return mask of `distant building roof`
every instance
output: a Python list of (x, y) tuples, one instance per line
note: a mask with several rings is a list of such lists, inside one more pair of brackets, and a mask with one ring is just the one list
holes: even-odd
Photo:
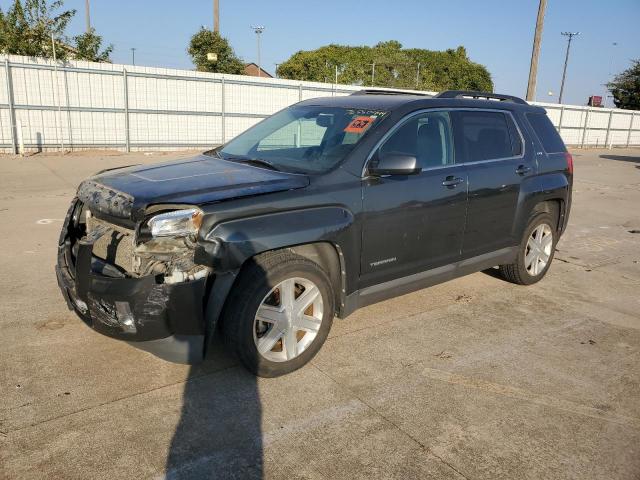
[(258, 76), (266, 78), (273, 78), (273, 76), (265, 70), (259, 67), (254, 62), (246, 64), (244, 69), (245, 75), (258, 77)]

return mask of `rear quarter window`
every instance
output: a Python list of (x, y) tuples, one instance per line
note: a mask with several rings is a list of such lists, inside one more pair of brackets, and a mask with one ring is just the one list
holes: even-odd
[(544, 149), (547, 153), (555, 153), (566, 152), (566, 147), (561, 137), (546, 114), (539, 114), (527, 113), (526, 116), (528, 121), (542, 145)]

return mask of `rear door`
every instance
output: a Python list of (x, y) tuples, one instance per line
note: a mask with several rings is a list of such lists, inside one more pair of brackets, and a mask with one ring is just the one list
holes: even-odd
[(455, 110), (452, 115), (456, 144), (457, 160), (466, 164), (468, 179), (468, 210), (462, 250), (462, 259), (470, 258), (517, 244), (520, 240), (515, 238), (514, 227), (521, 183), (526, 177), (536, 174), (536, 167), (532, 152), (525, 151), (524, 139), (510, 112), (498, 110)]
[(374, 156), (390, 152), (414, 155), (422, 169), (421, 173), (413, 175), (394, 175), (364, 178), (363, 183), (363, 207), (361, 269), (361, 288), (384, 282), (455, 262), (460, 258), (467, 196), (465, 167), (455, 164), (453, 140), (450, 117), (447, 111), (427, 111), (413, 115), (400, 123), (383, 142)]

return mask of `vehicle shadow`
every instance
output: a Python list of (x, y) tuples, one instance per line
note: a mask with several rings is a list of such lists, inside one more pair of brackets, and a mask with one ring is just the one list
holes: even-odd
[(600, 158), (610, 160), (623, 161), (627, 162), (640, 164), (640, 156), (632, 155), (620, 155), (604, 154), (599, 156)]
[(504, 282), (504, 278), (500, 275), (499, 270), (497, 267), (492, 267), (481, 271), (483, 273), (496, 279), (503, 280)]
[(166, 462), (165, 479), (262, 479), (263, 456), (261, 422), (261, 408), (256, 377), (239, 365), (218, 339), (214, 344), (205, 362), (200, 365), (192, 366), (184, 389), (181, 415), (171, 442)]

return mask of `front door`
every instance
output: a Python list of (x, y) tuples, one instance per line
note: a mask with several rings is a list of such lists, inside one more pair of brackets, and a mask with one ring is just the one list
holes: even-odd
[(363, 215), (360, 289), (377, 284), (455, 262), (460, 258), (465, 219), (467, 181), (465, 167), (455, 164), (451, 123), (448, 112), (436, 111), (416, 114), (399, 125), (374, 155), (374, 159), (387, 153), (401, 153), (415, 156), (422, 171), (414, 175), (393, 175), (363, 179)]

